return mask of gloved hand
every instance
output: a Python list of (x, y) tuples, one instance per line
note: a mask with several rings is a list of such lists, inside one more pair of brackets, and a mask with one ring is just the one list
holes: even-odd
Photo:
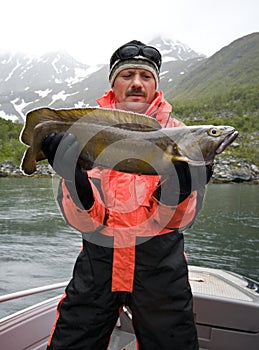
[(172, 165), (174, 166), (174, 171), (172, 175), (166, 176), (162, 176), (160, 181), (160, 185), (154, 195), (158, 200), (164, 204), (169, 205), (176, 205), (181, 202), (188, 197), (193, 190), (201, 191), (203, 194), (205, 185), (208, 183), (213, 173), (213, 166), (209, 165), (200, 167), (190, 166), (184, 162), (176, 162)]
[(55, 133), (50, 134), (42, 141), (42, 149), (50, 164), (56, 172), (58, 174), (65, 179), (66, 185), (75, 203), (82, 209), (90, 209), (94, 201), (92, 188), (88, 178), (87, 172), (83, 171), (78, 163), (78, 159), (80, 152), (79, 147), (79, 143), (76, 137), (72, 134), (62, 132), (57, 134)]
[(42, 145), (42, 149), (48, 160), (50, 164), (56, 172), (58, 174), (63, 178), (70, 181), (74, 180), (75, 172), (75, 167), (76, 167), (79, 154), (79, 144), (76, 138), (73, 134), (70, 134), (63, 132), (57, 134), (55, 133), (50, 134), (43, 140)]

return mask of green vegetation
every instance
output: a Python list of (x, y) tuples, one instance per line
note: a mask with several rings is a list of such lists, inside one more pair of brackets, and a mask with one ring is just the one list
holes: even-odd
[(19, 140), (19, 136), (22, 129), (23, 125), (18, 123), (14, 123), (11, 121), (0, 118), (0, 138), (1, 142), (0, 145), (0, 162), (7, 160), (13, 160), (16, 165), (19, 165), (25, 149), (26, 149), (26, 146), (22, 144)]
[(227, 149), (223, 155), (229, 155), (231, 154), (246, 159), (250, 162), (254, 163), (258, 165), (259, 163), (258, 147), (259, 141), (259, 118), (258, 114), (259, 108), (259, 88), (251, 88), (249, 89), (237, 88), (226, 94), (212, 97), (206, 100), (197, 100), (185, 102), (178, 102), (173, 103), (173, 109), (175, 117), (182, 120), (187, 125), (211, 124), (216, 125), (230, 125), (234, 127), (238, 130), (239, 134), (237, 141), (236, 141), (240, 146), (235, 148), (232, 147)]
[(193, 98), (173, 99), (172, 103), (174, 112), (179, 117), (187, 116), (192, 119), (198, 118), (199, 119), (212, 119), (216, 116), (221, 118), (233, 116), (245, 116), (258, 115), (259, 111), (259, 84), (257, 85), (249, 85), (230, 89), (217, 94), (211, 92), (210, 94), (200, 96), (199, 98)]

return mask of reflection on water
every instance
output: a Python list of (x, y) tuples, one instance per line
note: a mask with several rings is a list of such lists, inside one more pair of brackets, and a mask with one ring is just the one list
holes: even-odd
[[(73, 265), (81, 246), (80, 234), (66, 225), (60, 214), (53, 196), (52, 183), (51, 179), (17, 178), (18, 179), (0, 178), (0, 223), (1, 227), (0, 240), (1, 249), (0, 294), (10, 293), (16, 291), (44, 285), (69, 280), (71, 276)], [(258, 238), (259, 226), (259, 203), (258, 199), (259, 189), (258, 185), (230, 184), (218, 185), (210, 184), (208, 188), (203, 208), (194, 225), (186, 234), (185, 242), (190, 264), (218, 268), (222, 268), (248, 276), (255, 279), (259, 279), (258, 260), (259, 242)], [(17, 301), (1, 305), (0, 317), (7, 314), (15, 309), (25, 306), (29, 303), (25, 300), (21, 302)], [(37, 301), (37, 295), (34, 299)]]

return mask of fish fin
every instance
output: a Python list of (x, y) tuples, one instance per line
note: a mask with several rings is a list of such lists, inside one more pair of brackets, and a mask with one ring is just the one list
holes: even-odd
[(51, 120), (55, 120), (56, 116), (55, 111), (49, 108), (42, 108), (34, 110), (33, 110), (29, 112), (26, 116), (26, 119), (24, 127), (22, 131), (21, 132), (20, 139), (24, 144), (29, 145), (31, 144), (33, 137), (33, 131), (35, 127), (36, 126), (40, 123)]
[(162, 127), (157, 120), (146, 115), (125, 111), (115, 109), (101, 108), (98, 107), (94, 108), (70, 109), (65, 109), (55, 110), (57, 120), (63, 121), (67, 121), (71, 122), (76, 121), (80, 119), (84, 122), (106, 126), (111, 126), (126, 129), (144, 131), (158, 130)]
[(33, 155), (32, 149), (30, 146), (24, 153), (21, 163), (21, 169), (24, 173), (24, 174), (28, 175), (32, 175), (36, 170), (36, 160)]
[(31, 111), (27, 114), (25, 124), (20, 136), (20, 141), (27, 145), (30, 145), (32, 141), (34, 128), (39, 124), (48, 121), (76, 122), (80, 119), (85, 122), (90, 123), (107, 126), (112, 126), (125, 129), (144, 131), (152, 131), (160, 129), (161, 125), (155, 119), (145, 115), (129, 112), (111, 109), (96, 108), (66, 109), (53, 109), (45, 107), (44, 108), (36, 109)]
[(190, 160), (186, 157), (182, 156), (174, 156), (172, 159), (172, 163), (177, 162), (182, 162), (190, 164)]

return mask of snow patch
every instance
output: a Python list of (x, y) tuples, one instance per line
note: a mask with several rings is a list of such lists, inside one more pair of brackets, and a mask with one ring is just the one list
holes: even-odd
[(89, 104), (85, 104), (83, 100), (81, 101), (79, 101), (76, 103), (74, 105), (75, 108), (84, 108), (89, 107)]
[(15, 122), (19, 120), (17, 116), (7, 114), (3, 111), (2, 110), (0, 111), (1, 117), (2, 118), (6, 120), (12, 120), (10, 121)]
[(39, 96), (40, 97), (44, 98), (45, 97), (49, 94), (52, 90), (48, 88), (49, 89), (43, 90), (35, 90), (35, 94), (36, 92)]
[(59, 54), (58, 53), (57, 57), (55, 57), (52, 63), (51, 63), (56, 73), (59, 74), (60, 73), (57, 67), (56, 66), (57, 61), (58, 62), (60, 58)]
[(169, 71), (164, 71), (160, 73), (160, 77), (161, 77), (167, 74)]
[(174, 57), (166, 56), (163, 57), (163, 62), (177, 61), (178, 60)]
[(15, 67), (14, 67), (5, 80), (6, 83), (12, 76), (17, 68), (19, 68), (21, 65), (18, 61)]
[(18, 112), (23, 119), (24, 119), (25, 114), (23, 113), (23, 109), (29, 104), (25, 102), (24, 99), (17, 98), (15, 99), (11, 101), (10, 101), (13, 105), (14, 109)]
[(64, 90), (63, 90), (58, 93), (53, 95), (52, 97), (52, 101), (49, 105), (49, 106), (54, 104), (56, 100), (57, 101), (60, 100), (65, 101), (67, 97), (69, 97), (77, 94), (79, 92), (72, 93), (74, 94), (67, 93), (66, 94)]

